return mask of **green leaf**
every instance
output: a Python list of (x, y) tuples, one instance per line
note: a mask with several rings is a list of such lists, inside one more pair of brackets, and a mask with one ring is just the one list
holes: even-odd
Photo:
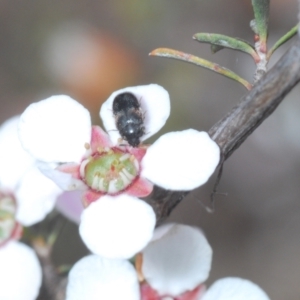
[(236, 81), (240, 83), (246, 87), (249, 91), (252, 87), (252, 85), (244, 79), (239, 76), (235, 73), (228, 69), (217, 64), (190, 54), (189, 54), (179, 51), (167, 48), (159, 48), (154, 50), (148, 55), (153, 56), (155, 56), (171, 58), (184, 61), (189, 63), (194, 64), (213, 71)]
[(259, 37), (261, 42), (265, 44), (266, 44), (268, 32), (269, 9), (269, 6), (270, 0), (252, 0), (252, 4), (255, 18), (255, 23), (253, 27), (252, 28), (254, 31)]
[[(251, 55), (254, 59), (255, 61), (259, 61), (259, 57), (256, 52), (253, 46), (249, 43), (240, 39), (234, 38), (224, 35), (220, 34), (208, 33), (198, 33), (193, 36), (193, 38), (200, 42), (204, 43), (208, 43), (212, 45), (212, 49), (213, 53), (217, 52), (223, 48), (228, 48), (244, 52)], [(216, 52), (213, 46), (223, 47), (221, 49), (219, 48), (215, 49), (217, 50)]]
[(298, 26), (298, 24), (295, 26), (283, 36), (277, 41), (269, 51), (267, 55), (267, 59), (269, 59), (271, 56), (279, 47), (285, 43), (295, 35), (297, 34)]

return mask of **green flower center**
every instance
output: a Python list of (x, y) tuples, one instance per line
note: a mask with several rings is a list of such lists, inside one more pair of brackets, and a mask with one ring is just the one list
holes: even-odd
[(90, 157), (86, 160), (82, 162), (81, 169), (82, 170), (81, 175), (84, 179), (87, 185), (94, 190), (106, 193), (113, 194), (117, 193), (123, 190), (129, 186), (134, 180), (138, 176), (139, 170), (139, 164), (135, 157), (131, 154), (125, 153), (118, 149), (111, 149), (107, 152), (98, 153)]
[(16, 224), (15, 217), (16, 210), (16, 206), (15, 201), (12, 195), (4, 194), (0, 192), (0, 244), (10, 238), (12, 234)]

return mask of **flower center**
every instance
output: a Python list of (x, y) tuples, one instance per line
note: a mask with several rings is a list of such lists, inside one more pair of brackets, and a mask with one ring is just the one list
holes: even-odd
[(12, 236), (16, 225), (15, 215), (16, 211), (16, 205), (14, 197), (12, 195), (6, 194), (0, 192), (0, 245), (7, 240)]
[(131, 154), (122, 152), (120, 149), (116, 149), (112, 148), (107, 152), (97, 153), (82, 162), (80, 170), (81, 175), (84, 179), (87, 185), (93, 189), (102, 192), (106, 193), (113, 194), (117, 193), (123, 190), (131, 184), (138, 175), (139, 169), (139, 164), (136, 158)]

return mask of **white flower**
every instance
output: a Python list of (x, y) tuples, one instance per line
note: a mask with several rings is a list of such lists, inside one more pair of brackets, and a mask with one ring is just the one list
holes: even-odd
[(152, 240), (142, 252), (143, 259), (142, 268), (142, 273), (149, 285), (161, 295), (166, 295), (177, 296), (185, 292), (193, 290), (207, 279), (209, 275), (212, 259), (212, 250), (205, 237), (202, 232), (198, 229), (190, 226), (178, 224), (167, 224), (156, 229)]
[(127, 260), (114, 260), (105, 258), (95, 255), (91, 255), (83, 258), (74, 265), (69, 274), (69, 277), (66, 294), (66, 300), (81, 300), (85, 299), (92, 300), (97, 300), (101, 299), (110, 300), (118, 300), (122, 299), (131, 300), (140, 300), (140, 295), (139, 286), (136, 273), (134, 268)]
[(21, 146), (18, 136), (18, 130), (19, 117), (17, 116), (5, 122), (0, 128), (0, 190), (13, 194), (16, 198), (17, 204), (16, 220), (20, 222), (22, 225), (29, 226), (42, 220), (54, 207), (56, 197), (61, 193), (61, 190), (50, 180), (46, 177), (38, 170), (35, 159), (30, 156)]
[(216, 281), (204, 294), (199, 300), (269, 300), (269, 298), (265, 292), (257, 285), (248, 280), (239, 278), (229, 277), (227, 278), (223, 278)]
[(10, 241), (5, 245), (0, 247), (0, 263), (1, 267), (0, 278), (1, 285), (0, 292), (0, 299), (11, 300), (33, 300), (37, 298), (42, 280), (42, 273), (40, 265), (35, 253), (31, 248), (21, 243), (14, 241)]
[(156, 229), (151, 241), (142, 252), (141, 267), (137, 269), (140, 270), (140, 276), (147, 281), (141, 286), (142, 299), (162, 300), (165, 299), (188, 300), (270, 300), (265, 292), (255, 284), (247, 280), (239, 278), (224, 278), (216, 281), (206, 292), (204, 282), (208, 277), (210, 270), (212, 258), (212, 250), (203, 234), (199, 229), (185, 225), (177, 224), (167, 224)]
[(82, 214), (79, 230), (81, 237), (87, 246), (93, 253), (110, 258), (130, 258), (147, 245), (152, 236), (156, 220), (153, 209), (147, 204), (137, 198), (122, 194), (114, 197), (108, 196), (104, 196), (99, 200), (90, 204)]
[[(140, 204), (138, 198), (150, 195), (154, 183), (166, 189), (177, 190), (188, 190), (196, 188), (206, 182), (215, 169), (219, 161), (219, 146), (209, 138), (208, 134), (191, 129), (164, 135), (155, 143), (148, 147), (138, 143), (153, 135), (165, 124), (170, 112), (170, 102), (168, 92), (159, 85), (151, 84), (144, 86), (130, 87), (114, 92), (103, 105), (100, 112), (107, 134), (98, 126), (92, 126), (89, 112), (79, 103), (67, 96), (54, 96), (29, 106), (22, 115), (19, 126), (21, 142), (26, 150), (42, 162), (40, 170), (65, 190), (83, 190), (83, 202), (86, 207), (95, 201), (105, 198), (102, 204), (91, 205), (84, 213), (80, 227), (81, 236), (89, 249), (98, 254), (119, 258), (131, 257), (143, 248), (151, 238), (150, 229), (153, 230), (155, 220), (153, 211), (147, 203)], [(136, 101), (134, 110), (127, 109), (128, 102), (122, 103), (121, 113), (116, 115), (114, 99), (124, 93), (129, 93)], [(125, 124), (140, 124), (138, 140), (128, 136), (127, 131), (117, 130), (117, 124), (121, 117), (125, 117)], [(123, 201), (130, 203), (122, 218), (116, 219), (111, 207), (118, 211)], [(105, 204), (101, 211), (111, 211), (101, 220), (97, 220), (97, 216)], [(102, 234), (97, 241), (96, 229)], [(113, 250), (113, 244), (117, 245), (117, 250)], [(113, 220), (118, 225), (111, 225)], [(132, 117), (133, 112), (138, 120)], [(117, 236), (120, 243), (115, 242)], [(139, 228), (137, 233), (134, 226)], [(124, 232), (124, 236), (117, 233)]]

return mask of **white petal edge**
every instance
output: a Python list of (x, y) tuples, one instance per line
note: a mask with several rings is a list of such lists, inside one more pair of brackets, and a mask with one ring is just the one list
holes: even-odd
[(88, 188), (86, 184), (81, 180), (79, 179), (73, 178), (71, 174), (62, 172), (58, 170), (55, 169), (57, 165), (58, 164), (52, 164), (39, 162), (38, 165), (39, 170), (47, 177), (53, 181), (58, 186), (63, 190), (66, 191), (83, 190), (87, 190)]
[(190, 226), (178, 224), (169, 224), (156, 229), (153, 240), (147, 245), (143, 251), (143, 260), (142, 271), (148, 283), (161, 295), (167, 294), (173, 296), (177, 296), (182, 293), (192, 290), (202, 283), (208, 278), (211, 266), (212, 258), (212, 250), (205, 237), (199, 229)]
[(231, 277), (219, 279), (205, 292), (201, 300), (268, 300), (270, 299), (264, 291), (257, 285), (248, 280), (239, 278)]
[(114, 100), (117, 95), (125, 92), (129, 92), (135, 95), (140, 102), (142, 110), (144, 114), (145, 135), (141, 137), (141, 141), (145, 140), (160, 130), (164, 125), (170, 114), (170, 101), (169, 94), (164, 88), (159, 85), (155, 84), (146, 85), (131, 87), (127, 87), (114, 92), (111, 95), (103, 104), (100, 111), (100, 116), (103, 122), (103, 124), (111, 139), (114, 144), (118, 144), (118, 141), (121, 137), (116, 127), (115, 119), (113, 113), (112, 105)]
[(97, 300), (101, 299), (110, 300), (118, 300), (122, 299), (135, 300), (139, 300), (140, 296), (139, 285), (136, 273), (134, 268), (128, 261), (124, 260), (108, 259), (95, 255), (91, 255), (81, 259), (74, 265), (69, 274), (69, 278), (66, 293), (66, 300), (81, 300), (85, 299), (92, 300)]
[(95, 202), (91, 203), (83, 212), (81, 216), (81, 223), (79, 228), (79, 232), (82, 239), (91, 252), (109, 258), (122, 258), (126, 259), (131, 257), (145, 247), (152, 237), (156, 219), (153, 209), (145, 202), (136, 198), (124, 194), (114, 197), (108, 196), (104, 196)]
[(12, 241), (0, 248), (0, 263), (1, 267), (0, 278), (1, 286), (0, 295), (1, 299), (10, 300), (33, 300), (37, 298), (42, 280), (42, 271), (37, 257), (34, 251), (29, 247), (19, 242)]
[(21, 116), (19, 127), (19, 132), (21, 143), (26, 150), (37, 159), (46, 162), (79, 162), (84, 154), (86, 149), (84, 148), (85, 143), (90, 143), (91, 135), (91, 120), (89, 112), (79, 103), (68, 96), (64, 95), (59, 95), (51, 97), (28, 106)]
[(19, 182), (20, 178), (23, 176), (27, 169), (31, 167), (35, 162), (34, 158), (29, 155), (23, 148), (20, 142), (18, 135), (18, 125), (20, 117), (16, 116), (11, 118), (4, 122), (0, 128), (0, 182), (1, 186), (12, 191), (13, 191)]
[(142, 171), (141, 176), (145, 177), (157, 185), (170, 190), (191, 190), (203, 185), (207, 181), (214, 171), (218, 164), (220, 159), (220, 150), (218, 146), (209, 136), (206, 132), (202, 132), (192, 129), (182, 131), (167, 133), (160, 137), (153, 145), (149, 147), (145, 156), (142, 162)]
[(22, 179), (19, 186), (15, 191), (17, 202), (17, 209), (16, 218), (22, 225), (26, 226), (30, 226), (34, 224), (43, 220), (49, 212), (51, 212), (55, 204), (57, 198), (63, 191), (51, 180), (41, 173), (37, 167), (33, 167), (32, 169), (28, 171)]
[(56, 203), (56, 209), (67, 218), (72, 221), (78, 224), (80, 223), (81, 212), (82, 213), (84, 209), (82, 201), (82, 192), (80, 191), (68, 191), (70, 192), (65, 192), (58, 197)]

